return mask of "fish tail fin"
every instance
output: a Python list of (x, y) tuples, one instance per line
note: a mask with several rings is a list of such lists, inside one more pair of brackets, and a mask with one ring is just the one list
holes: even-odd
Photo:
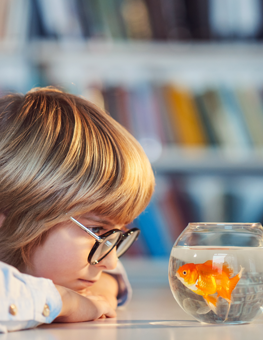
[(222, 289), (218, 295), (225, 299), (228, 303), (231, 303), (231, 292), (228, 290)]
[(238, 274), (229, 280), (229, 288), (230, 296), (232, 292), (236, 286), (242, 276), (242, 274), (244, 270), (244, 269), (241, 265), (241, 268)]
[(242, 276), (242, 274), (245, 268), (241, 266), (240, 265), (241, 268), (238, 274), (237, 274), (239, 277), (240, 279)]
[(231, 302), (227, 302), (229, 303), (226, 315), (224, 321), (224, 322), (228, 319), (228, 315), (230, 310), (231, 304)]
[(205, 296), (203, 296), (203, 297), (208, 305), (215, 314), (218, 314), (216, 313), (217, 299), (219, 298), (207, 295)]
[(240, 279), (238, 275), (237, 275), (231, 279), (229, 279), (229, 281), (226, 287), (223, 288), (223, 287), (219, 290), (218, 291), (218, 296), (220, 296), (225, 299), (228, 303), (231, 303), (231, 298), (232, 292), (236, 286)]
[(227, 320), (231, 305), (231, 296), (232, 292), (236, 286), (242, 276), (242, 274), (244, 270), (244, 269), (241, 265), (241, 268), (238, 274), (229, 280), (228, 289), (222, 289), (219, 293), (218, 295), (224, 298), (228, 303), (229, 304), (227, 312), (225, 318), (224, 322), (225, 321)]
[(228, 307), (224, 321), (225, 322), (227, 320), (231, 305), (231, 296), (232, 290), (231, 292), (229, 288), (224, 288), (222, 287), (218, 292), (218, 297), (222, 297), (224, 299), (228, 302)]

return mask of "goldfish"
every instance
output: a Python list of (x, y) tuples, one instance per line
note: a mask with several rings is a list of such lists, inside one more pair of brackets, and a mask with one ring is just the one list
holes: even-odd
[(231, 304), (231, 296), (232, 292), (241, 278), (244, 269), (242, 266), (238, 274), (231, 278), (230, 278), (233, 274), (233, 269), (229, 266), (227, 262), (220, 264), (216, 263), (211, 260), (209, 260), (204, 263), (200, 264), (189, 263), (182, 266), (178, 269), (176, 273), (176, 277), (188, 288), (195, 293), (202, 296), (211, 310), (213, 310), (216, 314), (217, 301), (220, 296), (228, 302), (228, 309), (225, 317), (225, 321), (227, 320)]

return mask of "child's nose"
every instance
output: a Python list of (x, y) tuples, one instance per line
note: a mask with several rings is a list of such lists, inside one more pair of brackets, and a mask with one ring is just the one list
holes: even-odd
[(117, 265), (117, 259), (118, 261), (116, 247), (114, 247), (108, 255), (95, 266), (99, 266), (104, 268), (102, 269), (110, 270), (115, 269)]

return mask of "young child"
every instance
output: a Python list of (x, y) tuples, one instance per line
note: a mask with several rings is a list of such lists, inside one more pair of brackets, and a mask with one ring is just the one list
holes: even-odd
[(59, 322), (78, 322), (92, 320), (103, 317), (115, 317), (116, 306), (125, 302), (129, 294), (129, 284), (118, 257), (124, 253), (138, 236), (139, 229), (127, 230), (126, 226), (145, 209), (151, 198), (154, 188), (154, 178), (150, 163), (138, 142), (119, 124), (106, 113), (86, 100), (51, 87), (34, 89), (25, 95), (15, 94), (8, 95), (0, 99), (0, 303), (0, 332), (34, 327), (42, 323)]

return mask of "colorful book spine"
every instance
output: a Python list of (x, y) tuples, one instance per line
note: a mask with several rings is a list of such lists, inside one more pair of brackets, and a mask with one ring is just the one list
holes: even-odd
[(146, 210), (137, 217), (136, 222), (141, 230), (143, 236), (150, 253), (154, 257), (165, 257), (169, 256), (171, 250), (173, 245), (173, 241), (169, 234), (169, 229), (165, 223), (165, 220), (158, 206), (154, 201), (153, 198)]
[[(263, 36), (262, 13), (262, 0), (256, 0), (157, 0), (38, 0), (0, 0), (0, 39), (5, 40), (7, 25), (9, 31), (14, 31), (18, 33), (16, 37), (17, 43), (21, 41), (19, 37), (22, 31), (30, 38), (40, 37), (63, 40), (70, 38), (100, 40), (127, 40), (183, 41), (234, 40), (262, 40)], [(29, 14), (24, 11), (28, 5), (30, 9)], [(20, 33), (17, 29), (19, 26), (23, 29)], [(30, 26), (30, 32), (23, 30)], [(13, 14), (9, 15), (10, 7)], [(36, 16), (36, 6), (38, 8)]]
[(170, 115), (170, 120), (176, 135), (178, 136), (179, 142), (182, 146), (205, 146), (207, 143), (207, 137), (204, 130), (194, 101), (189, 91), (188, 90), (179, 88), (172, 85), (168, 85), (165, 89), (165, 97), (168, 104), (168, 111)]
[(260, 97), (259, 92), (256, 88), (247, 87), (245, 88), (239, 88), (235, 89), (234, 93), (236, 97), (236, 100), (240, 108), (241, 116), (244, 115), (240, 119), (244, 119), (254, 146), (255, 148), (259, 148), (263, 146), (263, 110), (262, 101)]
[(183, 89), (171, 84), (163, 84), (159, 85), (146, 83), (141, 83), (129, 87), (117, 86), (105, 87), (102, 91), (106, 110), (119, 122), (130, 131), (149, 152), (156, 147), (161, 150), (165, 145), (174, 145), (186, 147), (204, 147), (214, 146), (229, 149), (229, 148), (247, 151), (254, 147), (259, 149), (263, 144), (263, 105), (259, 88), (232, 88), (224, 86), (209, 89), (197, 93), (189, 89)]

